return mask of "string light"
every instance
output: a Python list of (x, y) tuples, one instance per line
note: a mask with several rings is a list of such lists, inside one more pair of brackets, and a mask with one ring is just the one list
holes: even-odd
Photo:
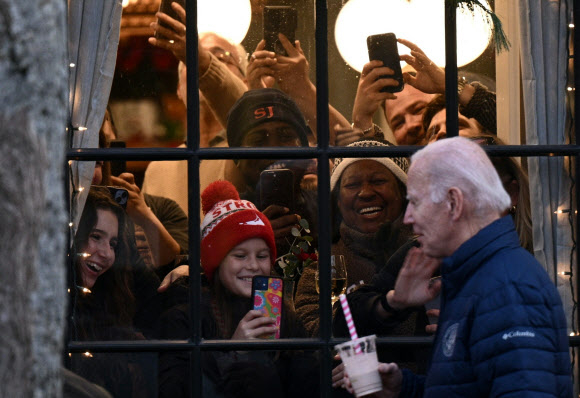
[(77, 65), (74, 63), (70, 63), (69, 66), (71, 68), (73, 68)]
[(76, 130), (81, 131), (86, 131), (87, 129), (87, 127), (80, 126), (76, 128)]
[[(574, 216), (577, 212), (572, 213), (571, 209), (563, 209), (554, 213), (560, 214), (567, 213), (567, 218), (569, 225), (571, 234), (572, 246), (570, 250), (569, 261), (569, 271), (560, 272), (559, 275), (567, 276), (570, 289), (570, 293), (572, 305), (570, 312), (570, 324), (573, 331), (570, 334), (570, 336), (579, 336), (580, 334), (576, 329), (577, 322), (576, 319), (578, 307), (578, 302), (576, 298), (576, 290), (574, 280), (573, 272), (575, 265), (575, 255), (577, 255), (577, 244), (575, 236), (575, 223)], [(576, 177), (573, 172), (572, 156), (568, 156), (568, 177), (570, 182), (569, 193), (569, 203), (574, 203), (576, 186)], [(570, 364), (572, 369), (576, 369), (576, 358), (577, 348), (572, 348), (571, 353)], [(569, 81), (566, 90), (566, 95), (575, 95), (575, 89), (573, 83)], [(571, 123), (567, 129), (568, 141), (573, 143), (573, 135), (574, 131)], [(574, 23), (570, 21), (568, 25), (568, 41), (570, 41), (573, 33)], [(570, 106), (570, 102), (567, 100), (567, 114), (572, 116), (573, 110)], [(574, 55), (568, 50), (568, 58), (575, 62)], [(575, 372), (572, 372), (572, 384), (576, 384), (576, 377)]]
[(87, 352), (83, 353), (84, 356), (88, 358), (92, 358), (93, 356), (89, 351), (85, 351)]
[(91, 294), (92, 292), (91, 290), (85, 287), (80, 286), (76, 285), (76, 288), (81, 292), (84, 294)]
[(83, 191), (84, 189), (84, 187), (79, 187), (78, 190), (79, 193)]
[(74, 224), (72, 223), (74, 222), (69, 222), (68, 226), (69, 224), (69, 228), (70, 226), (72, 228)]
[[(569, 209), (560, 209), (555, 211), (554, 210), (554, 214), (560, 214), (571, 213), (571, 210)], [(575, 213), (573, 214), (577, 214), (577, 210), (573, 212)]]

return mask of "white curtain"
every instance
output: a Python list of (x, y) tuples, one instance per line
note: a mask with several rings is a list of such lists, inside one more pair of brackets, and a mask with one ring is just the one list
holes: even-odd
[[(70, 73), (69, 83), (70, 117), (73, 137), (72, 148), (98, 148), (98, 136), (108, 101), (114, 74), (119, 37), (122, 9), (121, 0), (68, 0), (68, 50)], [(71, 162), (71, 220), (75, 231), (91, 183), (95, 162)]]
[[(521, 63), (526, 135), (527, 144), (569, 144), (569, 135), (566, 112), (566, 90), (568, 62), (568, 25), (572, 8), (571, 1), (565, 0), (519, 0), (521, 36)], [(570, 267), (572, 244), (571, 228), (568, 219), (569, 213), (557, 214), (558, 210), (571, 210), (570, 195), (571, 180), (568, 175), (568, 157), (536, 157), (529, 159), (530, 192), (532, 211), (534, 243), (534, 253), (556, 284), (563, 300), (569, 327), (571, 327), (572, 296), (568, 276), (563, 276), (558, 273), (569, 271)]]

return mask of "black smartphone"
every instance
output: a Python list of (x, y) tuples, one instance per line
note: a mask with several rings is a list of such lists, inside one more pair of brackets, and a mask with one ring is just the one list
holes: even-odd
[(295, 209), (294, 186), (294, 174), (292, 170), (288, 169), (276, 169), (272, 170), (265, 170), (260, 173), (260, 205), (259, 207), (262, 211), (272, 204), (278, 205), (286, 207), (292, 211)]
[(394, 71), (394, 75), (384, 75), (379, 78), (388, 78), (395, 79), (399, 84), (395, 86), (387, 86), (380, 90), (383, 92), (397, 93), (403, 90), (404, 84), (397, 45), (397, 40), (394, 33), (386, 33), (382, 34), (372, 35), (367, 37), (367, 44), (369, 56), (369, 60), (378, 60), (382, 61), (384, 66), (388, 67)]
[[(185, 9), (186, 7), (185, 0), (162, 0), (158, 11), (166, 14), (170, 17), (180, 22), (182, 22), (178, 14), (175, 12), (171, 6), (171, 3), (175, 2), (181, 5)], [(160, 39), (166, 39), (166, 37), (156, 32), (155, 34), (155, 38)], [(168, 28), (172, 29), (163, 22), (158, 20), (159, 25)]]
[[(118, 176), (123, 173), (126, 172), (126, 161), (122, 160), (116, 160), (110, 162), (111, 170), (111, 175), (116, 176)], [(116, 140), (115, 141), (111, 141), (109, 145), (110, 148), (126, 148), (126, 145), (124, 141)]]
[(125, 209), (126, 209), (127, 204), (128, 200), (128, 193), (127, 189), (121, 187), (107, 186), (112, 197), (115, 201)]
[(252, 279), (252, 289), (253, 309), (261, 311), (264, 315), (272, 318), (276, 320), (277, 331), (274, 333), (260, 336), (261, 338), (272, 339), (276, 339), (280, 338), (280, 328), (282, 319), (283, 299), (283, 281), (280, 277), (264, 276), (254, 276)]
[(265, 49), (281, 55), (287, 55), (287, 53), (279, 39), (278, 34), (283, 33), (293, 46), (295, 39), (295, 32), (297, 28), (297, 12), (295, 8), (288, 6), (265, 6), (263, 12), (263, 33), (266, 44)]

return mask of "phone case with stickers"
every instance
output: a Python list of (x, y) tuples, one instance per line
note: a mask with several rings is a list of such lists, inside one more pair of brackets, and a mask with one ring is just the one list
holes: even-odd
[(262, 276), (254, 276), (252, 282), (252, 287), (253, 309), (260, 311), (266, 315), (276, 320), (277, 331), (275, 333), (261, 336), (262, 338), (271, 339), (279, 339), (282, 318), (283, 296), (283, 281), (280, 277)]

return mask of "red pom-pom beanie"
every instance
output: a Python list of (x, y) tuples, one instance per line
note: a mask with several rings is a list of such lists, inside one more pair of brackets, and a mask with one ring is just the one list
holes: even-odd
[(220, 180), (210, 184), (202, 193), (202, 208), (205, 215), (201, 227), (201, 265), (208, 279), (212, 280), (214, 272), (219, 266), (228, 253), (236, 246), (246, 240), (254, 238), (262, 238), (270, 249), (270, 257), (272, 266), (276, 258), (276, 248), (273, 230), (267, 217), (259, 211), (253, 203), (245, 200), (241, 200), (236, 189), (230, 182)]

